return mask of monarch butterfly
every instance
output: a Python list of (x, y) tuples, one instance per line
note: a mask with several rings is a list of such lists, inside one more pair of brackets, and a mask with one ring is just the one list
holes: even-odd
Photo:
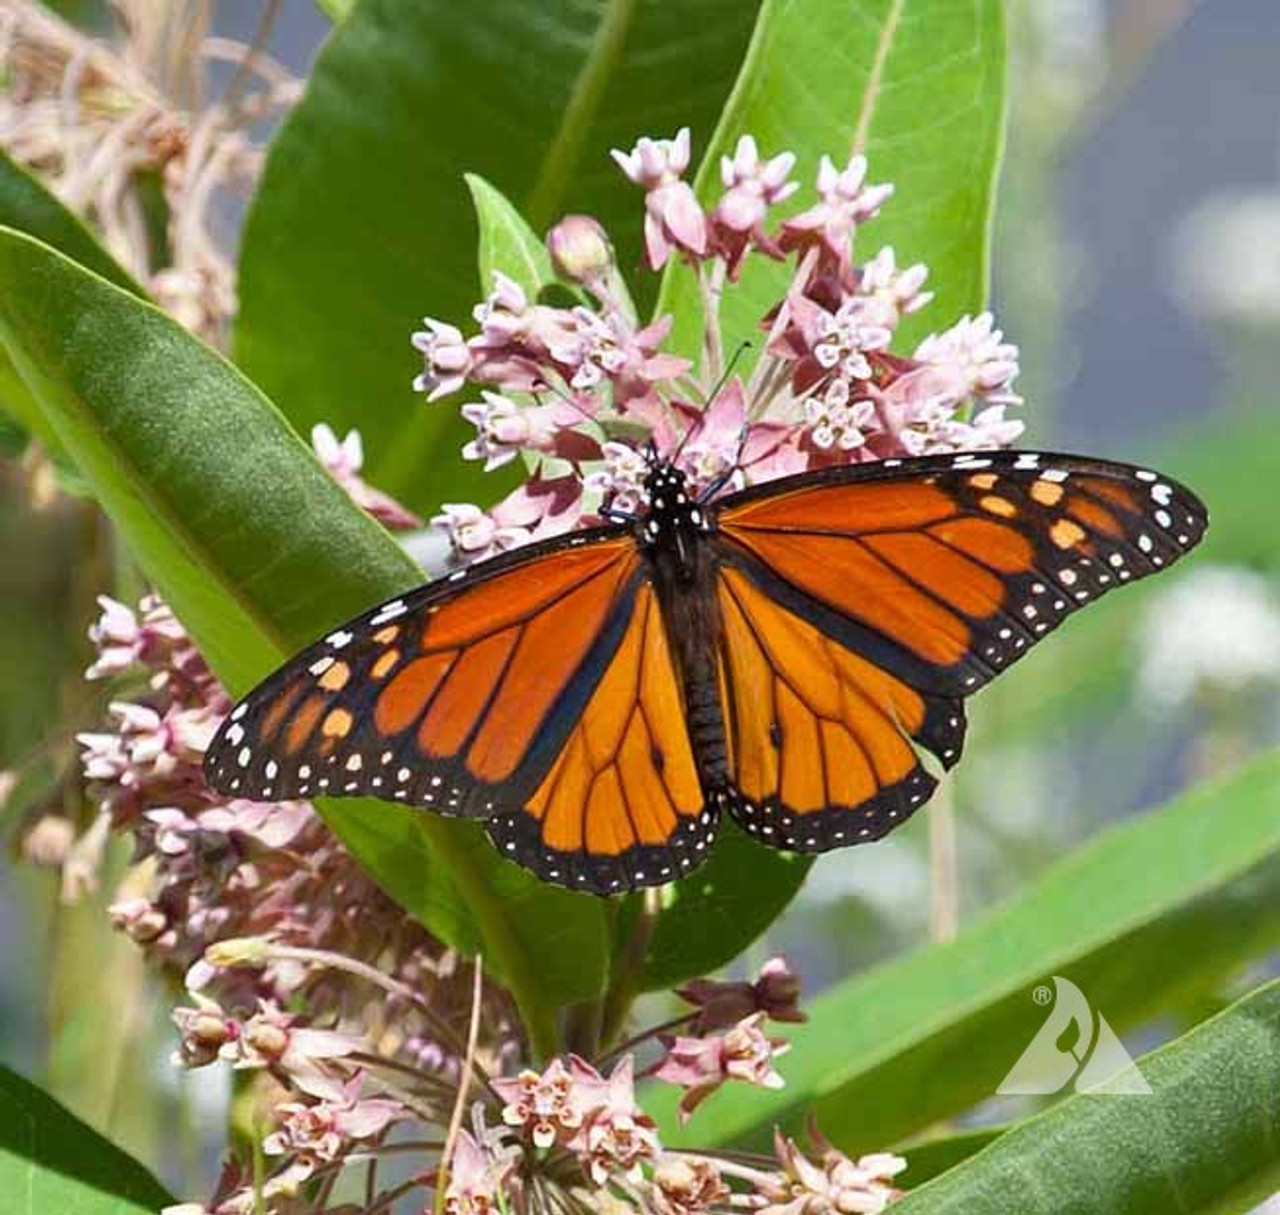
[(606, 895), (667, 882), (689, 872), (707, 856), (724, 812), (763, 844), (804, 853), (875, 840), (905, 821), (936, 788), (916, 745), (950, 769), (960, 758), (965, 732), (964, 698), (989, 682), (1080, 606), (1177, 560), (1203, 537), (1208, 513), (1194, 494), (1159, 474), (1116, 463), (1043, 453), (994, 451), (866, 463), (791, 476), (721, 497), (691, 495), (683, 473), (667, 460), (650, 459), (645, 512), (484, 561), (365, 612), (297, 655), (232, 710), (206, 755), (206, 778), (221, 792), (263, 799), (370, 794), (484, 822), (499, 852), (553, 883)]

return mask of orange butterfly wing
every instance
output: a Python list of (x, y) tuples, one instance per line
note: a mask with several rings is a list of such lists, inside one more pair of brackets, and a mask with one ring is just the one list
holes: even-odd
[(630, 628), (642, 579), (638, 552), (631, 536), (604, 529), (548, 542), (452, 575), (361, 615), (302, 652), (233, 709), (206, 754), (205, 769), (211, 786), (229, 794), (258, 799), (370, 794), (430, 807), (442, 813), (485, 818), (518, 807), (534, 790), (577, 725), (580, 714)]
[(627, 631), (553, 765), (522, 810), (490, 819), (486, 827), (499, 851), (552, 882), (605, 894), (675, 880), (705, 858), (718, 826), (718, 807), (707, 806), (692, 753), (681, 688), (655, 591), (646, 584), (640, 588)]
[(717, 515), (723, 565), (718, 590), (722, 615), (721, 666), (734, 786), (728, 808), (753, 835), (777, 846), (812, 851), (879, 837), (925, 801), (937, 783), (920, 765), (909, 739), (922, 744), (950, 768), (961, 755), (965, 723), (962, 698), (987, 683), (1079, 607), (1113, 588), (1173, 563), (1200, 540), (1208, 521), (1204, 507), (1189, 491), (1156, 474), (1114, 463), (1043, 454), (1008, 452), (883, 462), (776, 482), (728, 499)]

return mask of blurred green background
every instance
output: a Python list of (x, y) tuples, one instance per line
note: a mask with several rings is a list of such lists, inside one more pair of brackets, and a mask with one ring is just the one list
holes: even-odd
[[(993, 306), (1009, 337), (1021, 345), (1028, 445), (1152, 462), (1191, 484), (1209, 502), (1214, 524), (1202, 552), (1171, 575), (1109, 600), (1073, 623), (973, 705), (968, 756), (939, 804), (881, 845), (822, 857), (798, 900), (747, 962), (784, 950), (813, 990), (928, 939), (946, 938), (1109, 822), (1158, 803), (1280, 741), (1280, 416), (1276, 402), (1280, 368), (1280, 10), (1273, 0), (1041, 0), (1011, 4), (1011, 126), (997, 211)], [(99, 720), (104, 695), (81, 680), (95, 595), (113, 584), (111, 545), (94, 507), (55, 490), (18, 457), (1, 461), (0, 771), (21, 773), (0, 814), (12, 861), (0, 867), (0, 1060), (41, 1077), (66, 1104), (163, 1172), (184, 1193), (200, 1192), (222, 1124), (220, 1077), (201, 1073), (179, 1085), (169, 1065), (168, 998), (153, 990), (131, 945), (111, 932), (102, 908), (114, 895), (110, 865), (99, 889), (67, 905), (51, 872), (17, 858), (26, 827), (44, 810), (83, 811), (47, 801), (57, 773), (76, 762), (69, 736)], [(327, 27), (309, 4), (286, 4), (272, 52), (302, 71)], [(226, 2), (216, 16), (228, 35), (247, 37), (257, 6)], [(1234, 988), (1187, 991), (1188, 1018), (1227, 999)], [(1178, 1017), (1142, 1029), (1133, 1041), (1146, 1047), (1178, 1028)], [(1015, 1111), (992, 1101), (969, 1120), (1003, 1119)], [(1238, 983), (1275, 972), (1274, 954)]]

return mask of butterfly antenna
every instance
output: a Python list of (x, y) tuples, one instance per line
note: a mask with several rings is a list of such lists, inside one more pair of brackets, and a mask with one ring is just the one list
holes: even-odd
[[(740, 358), (752, 345), (751, 341), (743, 340), (736, 349), (725, 369), (707, 397), (702, 408), (704, 414), (712, 405), (720, 392), (731, 377)], [(670, 459), (673, 464), (678, 459), (696, 429), (696, 423), (691, 423), (686, 430)]]

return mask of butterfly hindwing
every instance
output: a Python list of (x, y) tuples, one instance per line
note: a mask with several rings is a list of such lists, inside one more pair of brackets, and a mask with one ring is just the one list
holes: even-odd
[(613, 529), (562, 539), (490, 562), (426, 586), (361, 615), (302, 652), (232, 710), (206, 754), (206, 772), (212, 786), (229, 794), (256, 799), (369, 794), (426, 806), (446, 814), (486, 817), (519, 806), (557, 755), (628, 627), (641, 580), (635, 542)]
[(718, 810), (706, 804), (693, 757), (680, 684), (660, 607), (651, 585), (640, 587), (625, 635), (549, 771), (521, 810), (490, 819), (486, 826), (499, 852), (556, 883), (605, 895), (675, 880), (705, 858), (717, 830)]

